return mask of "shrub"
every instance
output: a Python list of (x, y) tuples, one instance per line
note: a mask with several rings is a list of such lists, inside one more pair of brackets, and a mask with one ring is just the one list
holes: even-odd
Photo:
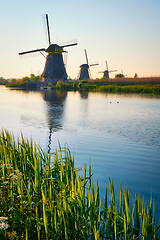
[(60, 81), (57, 81), (56, 85), (56, 89), (63, 89), (64, 85), (64, 82), (62, 80), (58, 80)]
[(79, 82), (78, 84), (78, 88), (81, 88), (83, 84), (81, 83), (83, 82)]
[(117, 74), (116, 73), (115, 78), (124, 78), (125, 76), (121, 73)]

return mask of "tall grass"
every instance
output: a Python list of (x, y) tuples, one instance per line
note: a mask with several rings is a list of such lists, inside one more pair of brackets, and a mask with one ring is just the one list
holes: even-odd
[(144, 207), (144, 202), (136, 193), (134, 203), (130, 199), (129, 190), (124, 191), (120, 188), (119, 197), (115, 197), (113, 180), (109, 179), (110, 197), (108, 199), (108, 192), (106, 187), (105, 201), (103, 207), (101, 203), (98, 179), (95, 188), (92, 179), (91, 164), (89, 161), (89, 170), (87, 175), (86, 165), (83, 166), (83, 171), (79, 171), (80, 169), (75, 168), (74, 162), (74, 158), (69, 149), (60, 147), (55, 153), (45, 152), (31, 140), (24, 139), (23, 135), (17, 140), (9, 132), (2, 130), (0, 137), (0, 215), (5, 221), (6, 227), (0, 229), (0, 239), (44, 239), (48, 240), (55, 239), (102, 239), (158, 239), (157, 234), (159, 229), (155, 229), (154, 205), (152, 203), (152, 196), (149, 207)]
[(152, 82), (139, 82), (132, 80), (134, 81), (124, 82), (112, 82), (110, 78), (107, 83), (107, 80), (103, 81), (102, 80), (96, 81), (86, 81), (82, 80), (78, 83), (76, 82), (72, 82), (74, 83), (68, 82), (58, 81), (56, 85), (56, 89), (70, 91), (77, 91), (75, 90), (84, 91), (102, 92), (115, 93), (135, 93), (154, 94), (160, 94), (160, 83)]

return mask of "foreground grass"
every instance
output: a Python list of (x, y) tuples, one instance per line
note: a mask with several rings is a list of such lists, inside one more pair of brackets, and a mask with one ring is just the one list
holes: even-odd
[(113, 181), (109, 180), (110, 194), (110, 198), (107, 197), (107, 188), (106, 186), (105, 202), (103, 206), (101, 204), (98, 181), (95, 188), (93, 184), (91, 169), (91, 164), (89, 164), (89, 174), (86, 173), (86, 165), (83, 166), (83, 173), (82, 175), (74, 165), (74, 157), (68, 149), (59, 147), (54, 154), (46, 153), (38, 146), (32, 142), (24, 139), (22, 134), (21, 139), (15, 140), (14, 136), (6, 131), (2, 131), (0, 135), (0, 239), (44, 239), (48, 240), (53, 239), (124, 239), (158, 239), (157, 234), (159, 229), (155, 229), (154, 207), (152, 204), (152, 196), (149, 207), (145, 207), (143, 201), (135, 194), (134, 202), (130, 198), (129, 190), (124, 191), (120, 190), (119, 196), (115, 197)]

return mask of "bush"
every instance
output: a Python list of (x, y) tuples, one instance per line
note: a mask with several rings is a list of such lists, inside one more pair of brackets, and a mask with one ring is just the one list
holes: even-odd
[(125, 76), (123, 74), (119, 73), (120, 74), (116, 74), (115, 77), (116, 78), (124, 78)]
[(77, 83), (73, 82), (73, 89), (76, 90), (77, 88)]
[(63, 89), (64, 85), (64, 82), (62, 80), (58, 80), (60, 81), (57, 81), (56, 85), (56, 89)]
[(82, 82), (79, 82), (78, 85), (79, 90), (82, 86), (83, 85)]

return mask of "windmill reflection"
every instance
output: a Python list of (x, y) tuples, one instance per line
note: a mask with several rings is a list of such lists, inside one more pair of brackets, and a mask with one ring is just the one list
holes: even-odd
[(43, 98), (46, 102), (47, 106), (48, 123), (49, 131), (48, 148), (48, 151), (51, 151), (50, 150), (52, 135), (53, 132), (57, 132), (58, 130), (62, 129), (62, 119), (64, 108), (65, 101), (67, 96), (67, 92), (48, 90), (47, 91), (43, 91), (42, 96), (43, 94)]

